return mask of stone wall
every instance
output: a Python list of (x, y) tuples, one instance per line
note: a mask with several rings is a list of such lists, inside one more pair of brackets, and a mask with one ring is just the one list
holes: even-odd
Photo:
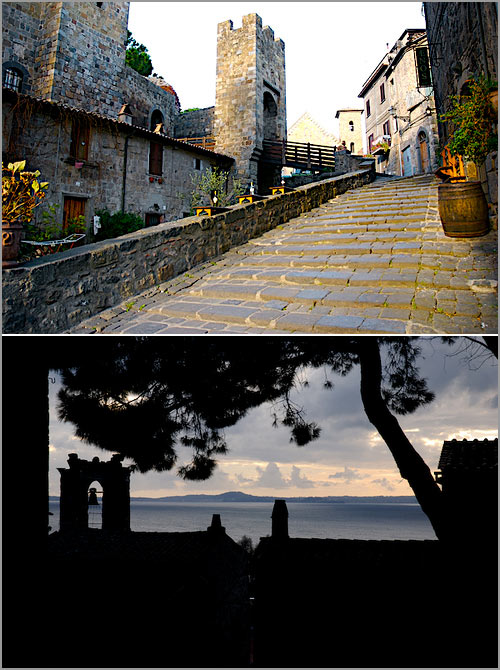
[(182, 113), (176, 117), (175, 126), (174, 137), (180, 138), (199, 137), (204, 137), (213, 135), (214, 112), (215, 107), (211, 107)]
[[(112, 213), (122, 210), (140, 215), (144, 221), (149, 213), (169, 222), (190, 212), (191, 179), (210, 166), (228, 167), (230, 161), (213, 153), (125, 124), (103, 119), (98, 116), (64, 108), (55, 103), (34, 101), (26, 96), (19, 96), (9, 91), (4, 95), (3, 116), (3, 150), (10, 151), (9, 160), (27, 160), (27, 169), (40, 170), (42, 180), (49, 182), (45, 201), (36, 211), (36, 220), (40, 222), (42, 213), (51, 204), (58, 204), (57, 224), (62, 225), (65, 198), (83, 198), (88, 236), (91, 232), (95, 210), (106, 209)], [(90, 124), (88, 159), (77, 166), (70, 156), (72, 123), (76, 120), (85, 121)], [(149, 153), (151, 141), (162, 143), (163, 161), (161, 178), (149, 174)]]
[[(453, 96), (459, 94), (465, 82), (481, 73), (498, 82), (498, 30), (497, 3), (487, 2), (425, 2), (424, 6), (430, 45), (430, 57), (437, 113), (442, 114), (448, 111)], [(495, 150), (488, 157), (485, 163), (480, 169), (481, 182), (489, 204), (491, 224), (496, 228), (498, 223), (498, 154)], [(439, 123), (439, 129), (441, 144), (446, 145), (448, 138), (447, 124)]]
[(299, 215), (348, 190), (370, 182), (374, 179), (374, 173), (367, 169), (299, 188), (295, 191), (272, 197), (247, 205), (236, 205), (226, 212), (212, 217), (191, 217), (162, 224), (114, 239), (63, 252), (51, 257), (42, 258), (3, 272), (3, 333), (62, 333), (87, 318), (126, 299), (160, 282), (181, 274), (196, 265), (210, 259)]
[(134, 125), (150, 128), (151, 113), (156, 109), (163, 113), (165, 133), (173, 135), (175, 119), (179, 111), (175, 94), (162, 88), (160, 84), (139, 74), (125, 63), (129, 2), (50, 2), (46, 3), (2, 3), (3, 17), (3, 61), (11, 61), (28, 70), (27, 82), (22, 91), (43, 98), (65, 103), (71, 106), (116, 118), (122, 105), (127, 102), (131, 107)]

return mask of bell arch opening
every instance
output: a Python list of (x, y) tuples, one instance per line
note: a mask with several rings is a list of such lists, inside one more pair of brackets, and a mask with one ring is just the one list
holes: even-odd
[(101, 483), (94, 479), (87, 488), (88, 523), (87, 524), (88, 528), (98, 529), (102, 529), (102, 495), (103, 493)]
[(154, 131), (156, 128), (158, 124), (164, 124), (164, 117), (161, 111), (157, 109), (156, 109), (152, 112), (151, 117), (150, 126), (150, 130)]

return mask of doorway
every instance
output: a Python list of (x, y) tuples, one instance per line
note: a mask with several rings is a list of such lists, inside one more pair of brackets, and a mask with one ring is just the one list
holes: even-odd
[(421, 172), (424, 173), (428, 172), (429, 168), (429, 147), (426, 133), (424, 131), (420, 131), (418, 135), (418, 139), (419, 151), (421, 167)]
[(66, 233), (70, 224), (79, 223), (79, 216), (85, 216), (85, 206), (86, 198), (72, 197), (64, 197), (63, 222), (63, 232)]

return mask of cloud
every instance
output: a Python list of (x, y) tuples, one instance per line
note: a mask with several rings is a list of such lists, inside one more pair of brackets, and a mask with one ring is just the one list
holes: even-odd
[(301, 473), (301, 469), (295, 465), (291, 467), (290, 477), (286, 478), (282, 473), (278, 465), (274, 462), (269, 462), (265, 468), (256, 465), (258, 476), (257, 480), (253, 480), (253, 487), (278, 489), (281, 488), (313, 488), (316, 484)]
[(384, 477), (384, 478), (375, 479), (371, 480), (371, 483), (379, 484), (380, 486), (389, 491), (393, 491), (396, 489), (393, 485), (388, 479)]
[(265, 468), (258, 466), (256, 468), (259, 476), (255, 483), (255, 487), (272, 488), (282, 488), (288, 486), (287, 482), (283, 477), (279, 468), (275, 462), (269, 462)]
[(358, 470), (350, 468), (348, 466), (344, 466), (344, 471), (334, 473), (328, 476), (329, 479), (337, 479), (342, 480), (342, 483), (349, 484), (353, 481), (365, 478), (369, 476), (367, 475), (360, 474)]
[(291, 472), (290, 483), (289, 485), (294, 487), (301, 488), (311, 488), (315, 486), (315, 483), (307, 478), (305, 475), (301, 475), (301, 470), (297, 466), (293, 466)]

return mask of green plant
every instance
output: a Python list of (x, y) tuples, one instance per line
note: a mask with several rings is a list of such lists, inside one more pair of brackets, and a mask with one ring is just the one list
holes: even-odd
[(101, 227), (98, 232), (94, 237), (94, 241), (98, 241), (118, 237), (143, 228), (145, 224), (141, 217), (137, 214), (127, 213), (120, 211), (112, 214), (107, 210), (97, 210), (96, 215), (100, 217)]
[(229, 172), (216, 167), (210, 167), (206, 171), (199, 175), (191, 176), (191, 182), (193, 189), (190, 194), (191, 202), (191, 213), (194, 213), (195, 207), (204, 205), (213, 204), (213, 195), (216, 194), (218, 206), (224, 207), (236, 201), (237, 196), (243, 194), (244, 190), (241, 180), (233, 178), (231, 182), (231, 188), (228, 190), (229, 182)]
[(450, 110), (440, 116), (440, 122), (451, 122), (451, 137), (448, 143), (448, 148), (452, 156), (460, 155), (472, 161), (479, 166), (483, 163), (490, 152), (497, 149), (498, 143), (498, 138), (493, 126), (491, 105), (489, 94), (498, 84), (481, 75), (474, 79), (470, 80), (468, 95), (452, 96)]
[(57, 214), (58, 204), (50, 204), (41, 214), (41, 223), (28, 223), (25, 227), (26, 232), (25, 237), (26, 240), (39, 242), (60, 239), (76, 233), (84, 233), (86, 229), (86, 221), (84, 216), (80, 215), (69, 220), (64, 228), (61, 224), (57, 223)]
[(125, 60), (126, 64), (143, 76), (149, 76), (153, 70), (152, 62), (147, 49), (144, 45), (137, 42), (132, 36), (131, 32), (127, 30), (127, 36)]
[(48, 182), (39, 182), (40, 171), (24, 171), (26, 160), (8, 164), (6, 169), (2, 162), (2, 217), (4, 223), (9, 224), (19, 221), (26, 223), (31, 222), (34, 214), (34, 209), (39, 205), (45, 197), (45, 191), (48, 186)]
[(196, 107), (192, 108), (189, 108), (181, 111), (180, 113), (183, 114), (194, 111), (197, 111), (201, 109), (202, 108)]

